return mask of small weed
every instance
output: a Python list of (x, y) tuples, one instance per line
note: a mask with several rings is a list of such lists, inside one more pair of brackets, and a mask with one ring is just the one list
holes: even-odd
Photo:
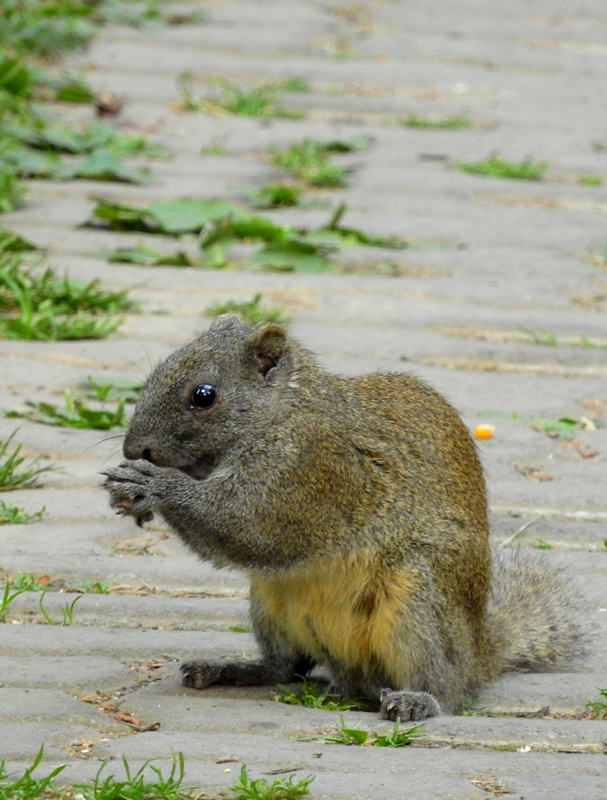
[(531, 422), (531, 426), (535, 429), (545, 434), (551, 438), (574, 439), (574, 429), (582, 427), (582, 423), (578, 419), (563, 417), (557, 419), (539, 418), (534, 418)]
[(285, 704), (305, 706), (311, 708), (319, 708), (334, 711), (338, 710), (345, 711), (355, 708), (360, 708), (362, 700), (352, 699), (341, 699), (325, 690), (321, 689), (318, 683), (304, 679), (302, 681), (301, 688), (291, 691), (287, 687), (280, 685), (279, 686), (283, 693), (274, 695), (274, 700)]
[(302, 141), (282, 150), (275, 147), (271, 148), (273, 162), (278, 168), (286, 170), (292, 173), (308, 186), (323, 188), (333, 188), (345, 186), (347, 175), (353, 170), (348, 167), (331, 163), (328, 156), (332, 151), (330, 143), (325, 143), (307, 138)]
[(598, 186), (602, 185), (603, 181), (602, 177), (595, 175), (579, 175), (577, 178), (577, 183), (581, 185), (590, 186)]
[(50, 268), (40, 273), (34, 267), (24, 264), (20, 253), (0, 250), (0, 337), (12, 339), (40, 339), (44, 340), (102, 338), (117, 328), (122, 321), (118, 318), (101, 318), (100, 314), (112, 314), (125, 310), (136, 310), (136, 304), (127, 297), (128, 291), (108, 291), (101, 288), (98, 279), (87, 283), (72, 280), (66, 277), (58, 278)]
[(23, 204), (25, 191), (22, 185), (17, 181), (17, 177), (15, 171), (9, 167), (0, 165), (0, 213), (5, 213), (12, 212)]
[(409, 745), (414, 739), (419, 737), (423, 725), (414, 726), (404, 731), (400, 731), (400, 719), (397, 719), (392, 730), (385, 734), (375, 734), (376, 738), (371, 742), (372, 746), (385, 747), (401, 747)]
[(0, 254), (5, 253), (21, 253), (30, 251), (34, 251), (39, 249), (36, 245), (25, 239), (10, 231), (0, 229)]
[(522, 328), (522, 330), (531, 337), (532, 343), (542, 345), (555, 346), (558, 344), (557, 337), (545, 330), (533, 331)]
[(467, 699), (462, 705), (460, 710), (459, 715), (464, 716), (470, 717), (483, 716), (487, 710), (487, 708), (479, 705), (474, 699)]
[(207, 316), (216, 317), (227, 313), (238, 314), (242, 317), (243, 321), (254, 324), (260, 322), (265, 322), (281, 324), (289, 322), (289, 317), (285, 316), (281, 308), (277, 306), (262, 307), (262, 294), (257, 294), (251, 300), (242, 302), (230, 301), (223, 303), (217, 303), (207, 307), (204, 312)]
[(79, 591), (86, 593), (99, 594), (107, 594), (112, 582), (112, 579), (104, 581), (94, 581), (90, 578), (84, 576), (79, 583), (74, 587)]
[(102, 198), (92, 198), (97, 201), (93, 213), (94, 223), (118, 231), (136, 231), (154, 234), (163, 234), (173, 236), (178, 236), (186, 233), (199, 234), (209, 223), (218, 221), (228, 217), (236, 221), (250, 216), (244, 209), (234, 204), (218, 200), (203, 200), (183, 199), (153, 203), (146, 207), (129, 206), (108, 202)]
[[(182, 786), (185, 775), (185, 766), (183, 752), (172, 753), (172, 763), (170, 773), (165, 777), (161, 769), (147, 761), (133, 774), (126, 758), (121, 759), (126, 776), (126, 780), (117, 780), (112, 774), (102, 779), (102, 773), (110, 762), (103, 762), (92, 783), (86, 783), (74, 784), (73, 788), (74, 792), (85, 800), (183, 800), (194, 796), (193, 792)], [(145, 779), (145, 773), (148, 768), (154, 773), (155, 779), (151, 781)]]
[[(0, 596), (0, 620), (6, 612), (12, 601), (27, 590), (23, 589), (15, 589), (11, 594), (11, 584), (7, 577), (5, 581), (3, 590)], [(2, 769), (0, 766), (0, 780), (2, 777)]]
[(580, 346), (582, 347), (594, 349), (607, 347), (607, 344), (601, 342), (597, 342), (592, 340), (588, 337), (583, 334), (580, 338)]
[(211, 113), (229, 113), (237, 115), (261, 117), (283, 117), (297, 119), (305, 117), (305, 112), (297, 110), (284, 108), (277, 103), (278, 96), (285, 92), (303, 91), (307, 89), (307, 83), (302, 79), (294, 79), (272, 82), (247, 90), (224, 78), (218, 77), (213, 78), (208, 82), (219, 89), (219, 93), (207, 98), (196, 98), (193, 89), (193, 74), (185, 71), (178, 77), (178, 89), (181, 99), (181, 109), (187, 111), (205, 111)]
[(545, 550), (550, 550), (554, 548), (551, 544), (540, 538), (536, 537), (533, 545), (536, 549)]
[(124, 164), (106, 150), (98, 150), (85, 157), (72, 159), (66, 162), (54, 153), (37, 152), (30, 148), (16, 147), (5, 152), (3, 156), (4, 161), (14, 170), (15, 174), (23, 178), (33, 178), (55, 180), (71, 180), (78, 179), (121, 182), (143, 184), (150, 182), (149, 171)]
[(296, 800), (310, 794), (309, 785), (314, 779), (313, 775), (294, 782), (294, 774), (289, 775), (288, 779), (277, 779), (269, 783), (265, 778), (250, 779), (247, 773), (246, 766), (243, 765), (238, 779), (229, 789), (231, 800)]
[[(77, 783), (65, 789), (59, 789), (53, 781), (68, 765), (62, 765), (49, 772), (45, 777), (37, 779), (32, 778), (33, 773), (41, 764), (44, 752), (42, 746), (32, 764), (21, 777), (16, 778), (8, 773), (4, 761), (0, 763), (0, 800), (40, 800), (40, 798), (67, 800), (75, 796), (87, 800), (193, 800), (202, 796), (199, 792), (182, 786), (185, 775), (184, 758), (182, 753), (172, 754), (172, 765), (169, 774), (165, 776), (160, 768), (147, 761), (136, 772), (132, 771), (126, 759), (122, 758), (122, 765), (126, 776), (126, 780), (117, 780), (113, 774), (104, 778), (102, 774), (110, 762), (104, 760), (93, 780), (85, 783)], [(145, 772), (149, 769), (154, 773), (154, 778), (146, 780)], [(286, 796), (280, 800), (289, 800)]]
[(88, 375), (85, 387), (85, 397), (103, 402), (116, 402), (122, 399), (128, 403), (132, 403), (137, 402), (144, 385), (140, 382), (116, 377), (108, 380), (96, 380)]
[(240, 626), (234, 625), (236, 626), (228, 626), (227, 630), (232, 632), (241, 633), (251, 633), (251, 629)]
[(201, 111), (201, 101), (195, 98), (193, 87), (193, 74), (189, 71), (185, 71), (178, 76), (177, 83), (177, 88), (181, 99), (180, 102), (181, 110), (189, 112)]
[(528, 343), (547, 346), (556, 346), (558, 345), (572, 347), (580, 347), (596, 349), (607, 347), (607, 343), (593, 340), (585, 335), (580, 335), (579, 338), (571, 336), (558, 336), (545, 330), (534, 331), (529, 329), (521, 328), (520, 330), (525, 336)]
[(9, 454), (9, 446), (17, 431), (14, 431), (7, 440), (0, 440), (0, 491), (35, 487), (39, 476), (43, 473), (55, 471), (55, 466), (38, 466), (39, 460), (34, 458), (29, 467), (22, 467), (26, 459), (20, 455), (21, 445), (17, 445)]
[(503, 159), (497, 154), (492, 154), (485, 160), (474, 162), (456, 161), (456, 167), (462, 171), (474, 174), (478, 174), (498, 178), (506, 178), (532, 180), (540, 180), (549, 167), (549, 163), (545, 161), (533, 161), (527, 158), (520, 162), (514, 162)]
[(237, 205), (220, 201), (185, 199), (152, 204), (142, 208), (113, 204), (100, 199), (93, 213), (95, 220), (114, 230), (135, 230), (177, 236), (184, 233), (199, 234), (199, 245), (204, 253), (204, 267), (223, 268), (228, 264), (230, 247), (234, 242), (262, 243), (262, 247), (249, 257), (249, 262), (264, 269), (301, 272), (323, 272), (335, 270), (338, 266), (328, 255), (338, 250), (357, 245), (402, 249), (409, 246), (408, 241), (391, 237), (372, 236), (359, 229), (345, 227), (340, 224), (347, 207), (342, 203), (336, 208), (325, 226), (311, 230), (278, 223), (268, 217), (248, 212)]
[(418, 116), (412, 113), (401, 120), (401, 124), (408, 127), (434, 129), (460, 129), (472, 127), (472, 121), (467, 117), (462, 115), (431, 119)]
[(400, 719), (397, 719), (392, 730), (386, 734), (378, 734), (360, 729), (361, 727), (347, 728), (341, 715), (339, 729), (335, 734), (306, 737), (305, 741), (314, 740), (320, 740), (338, 744), (378, 746), (387, 747), (400, 747), (409, 745), (414, 739), (420, 737), (423, 724), (411, 727), (404, 731), (400, 731)]
[(607, 719), (607, 689), (596, 688), (600, 695), (600, 699), (593, 701), (589, 701), (586, 703), (586, 707), (591, 709), (596, 715), (598, 719)]
[(41, 519), (46, 510), (44, 507), (38, 511), (31, 513), (27, 512), (23, 509), (6, 503), (0, 499), (0, 525), (7, 524), (24, 524)]
[(63, 618), (62, 625), (72, 625), (74, 621), (74, 610), (76, 602), (80, 600), (83, 595), (79, 593), (72, 602), (67, 604), (61, 608)]
[(171, 254), (166, 254), (155, 250), (142, 242), (138, 242), (134, 247), (120, 248), (113, 251), (96, 251), (92, 253), (93, 256), (103, 258), (110, 262), (121, 263), (131, 263), (146, 266), (154, 266), (163, 265), (183, 267), (190, 267), (201, 266), (201, 263), (194, 260), (183, 250), (179, 250)]
[(228, 152), (226, 145), (229, 135), (225, 134), (221, 136), (212, 136), (209, 144), (202, 147), (200, 151), (201, 155), (224, 155)]
[(270, 183), (263, 186), (256, 190), (247, 193), (251, 204), (254, 208), (263, 209), (271, 209), (295, 206), (299, 204), (303, 190), (300, 185), (284, 183)]
[(53, 781), (68, 765), (62, 765), (55, 768), (44, 777), (35, 779), (31, 776), (41, 763), (43, 756), (43, 747), (41, 747), (36, 756), (31, 766), (27, 768), (21, 777), (15, 778), (8, 773), (5, 761), (0, 762), (0, 799), (5, 800), (37, 800), (43, 797), (51, 797), (57, 793)]
[[(62, 621), (60, 624), (64, 626), (72, 625), (74, 622), (74, 610), (76, 603), (80, 600), (83, 595), (79, 593), (72, 602), (65, 605), (61, 608), (62, 617)], [(45, 609), (43, 603), (47, 591), (43, 591), (39, 600), (39, 609), (47, 624), (52, 625), (56, 624)]]
[(48, 304), (41, 306), (35, 314), (27, 304), (21, 303), (21, 315), (0, 320), (0, 337), (10, 339), (41, 340), (67, 340), (100, 339), (104, 338), (117, 329), (122, 322), (121, 319), (103, 319), (80, 313), (69, 316), (57, 315), (53, 308)]
[(55, 83), (54, 89), (55, 93), (54, 99), (58, 102), (73, 103), (92, 103), (95, 99), (95, 93), (85, 81), (76, 78), (64, 77)]
[(101, 150), (114, 157), (144, 155), (158, 157), (165, 157), (169, 154), (165, 147), (150, 144), (141, 134), (124, 135), (115, 130), (112, 126), (102, 122), (95, 122), (79, 130), (58, 125), (45, 127), (39, 130), (30, 128), (16, 128), (13, 133), (22, 144), (47, 152), (73, 155), (92, 154)]
[(33, 573), (27, 572), (19, 572), (14, 575), (10, 582), (14, 589), (21, 591), (37, 591), (41, 589), (40, 579), (36, 577)]
[(66, 2), (62, 0), (48, 0), (42, 4), (37, 0), (7, 0), (3, 4), (3, 13), (0, 19), (0, 44), (17, 52), (46, 57), (55, 57), (62, 51), (80, 48), (92, 38), (100, 26), (106, 24), (122, 24), (136, 26), (160, 17), (155, 0), (146, 0), (141, 3), (120, 2), (116, 0), (99, 0), (93, 3)]
[(124, 412), (125, 402), (124, 398), (119, 399), (115, 410), (90, 408), (83, 401), (75, 399), (71, 390), (65, 389), (64, 394), (65, 407), (61, 409), (54, 405), (42, 402), (38, 403), (27, 401), (26, 404), (31, 410), (23, 412), (14, 410), (4, 413), (8, 418), (23, 418), (43, 424), (84, 429), (107, 430), (114, 427), (125, 427), (128, 423)]

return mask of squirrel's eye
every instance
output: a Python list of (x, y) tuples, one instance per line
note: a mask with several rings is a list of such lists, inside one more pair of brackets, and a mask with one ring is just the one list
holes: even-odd
[(216, 388), (208, 384), (202, 384), (195, 387), (190, 394), (190, 403), (192, 407), (203, 409), (210, 408), (215, 402), (218, 394)]

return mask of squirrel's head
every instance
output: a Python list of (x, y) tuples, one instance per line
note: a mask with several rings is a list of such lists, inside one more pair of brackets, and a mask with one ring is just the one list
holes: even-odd
[(203, 335), (178, 350), (156, 368), (148, 379), (137, 406), (124, 442), (124, 455), (129, 459), (143, 458), (159, 465), (179, 468), (196, 478), (205, 478), (223, 453), (232, 446), (253, 444), (255, 431), (267, 436), (273, 425), (277, 425), (289, 406), (287, 399), (296, 386), (298, 365), (305, 352), (289, 338), (284, 328), (274, 324), (249, 325), (234, 315), (225, 315), (218, 318)]

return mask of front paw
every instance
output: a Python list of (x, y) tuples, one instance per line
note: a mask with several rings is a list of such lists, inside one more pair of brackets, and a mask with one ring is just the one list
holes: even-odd
[(135, 517), (139, 525), (154, 518), (153, 509), (159, 506), (163, 495), (166, 491), (167, 469), (155, 465), (145, 460), (140, 459), (131, 461), (123, 461), (116, 467), (102, 472), (107, 477), (103, 484), (110, 494), (110, 506), (122, 515)]
[(380, 714), (382, 719), (395, 720), (399, 717), (401, 721), (416, 721), (441, 714), (440, 705), (432, 695), (426, 692), (393, 691), (389, 689), (381, 689), (379, 698), (381, 705)]
[(182, 684), (187, 687), (200, 690), (206, 688), (216, 682), (221, 675), (222, 665), (210, 662), (200, 661), (184, 662), (180, 667), (180, 671), (182, 675)]

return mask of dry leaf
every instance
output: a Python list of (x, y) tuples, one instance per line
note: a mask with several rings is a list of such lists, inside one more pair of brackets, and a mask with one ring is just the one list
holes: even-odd
[(554, 476), (542, 473), (541, 471), (531, 466), (520, 465), (515, 465), (514, 469), (520, 474), (529, 480), (536, 482), (545, 482), (554, 480)]
[(561, 445), (568, 448), (576, 451), (584, 459), (591, 459), (597, 457), (598, 453), (590, 448), (589, 446), (576, 439), (568, 441), (560, 441)]
[(136, 718), (131, 715), (123, 713), (119, 713), (113, 716), (116, 721), (127, 723), (136, 726), (142, 726), (143, 722)]

